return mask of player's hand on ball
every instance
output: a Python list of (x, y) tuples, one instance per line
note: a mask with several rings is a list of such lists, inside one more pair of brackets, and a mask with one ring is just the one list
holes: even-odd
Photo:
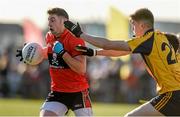
[(19, 58), (20, 56), (20, 61), (23, 61), (22, 50), (23, 49), (17, 49), (17, 52), (16, 57)]
[(86, 55), (90, 57), (98, 55), (97, 54), (97, 50), (93, 49), (80, 45), (78, 45), (78, 47), (77, 45), (75, 49), (78, 51), (82, 52), (82, 55)]
[(65, 21), (64, 24), (65, 27), (70, 31), (77, 37), (81, 37), (80, 36), (83, 32), (82, 33), (81, 28), (79, 24), (80, 23), (74, 24), (73, 22), (69, 21)]
[[(19, 58), (20, 56), (20, 61), (23, 61), (22, 50), (23, 49), (17, 49), (16, 57)], [(23, 47), (27, 44), (27, 42), (26, 44), (25, 42)]]
[(55, 42), (54, 43), (53, 48), (53, 52), (56, 52), (54, 53), (61, 55), (62, 57), (65, 52), (63, 45), (58, 41), (57, 41)]

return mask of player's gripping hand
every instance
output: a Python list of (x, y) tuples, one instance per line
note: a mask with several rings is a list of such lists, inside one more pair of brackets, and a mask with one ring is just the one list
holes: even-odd
[(63, 55), (65, 52), (64, 48), (62, 44), (63, 43), (58, 42), (60, 41), (55, 41), (53, 47), (53, 52), (54, 52), (59, 55), (62, 56), (63, 56)]
[(19, 58), (20, 56), (20, 61), (23, 61), (22, 53), (22, 49), (17, 49), (17, 52), (16, 57)]
[(64, 24), (65, 27), (77, 37), (81, 37), (80, 36), (83, 32), (82, 33), (81, 28), (79, 24), (80, 23), (74, 24), (73, 22), (69, 21), (65, 21)]
[(82, 52), (82, 55), (86, 55), (90, 57), (98, 55), (97, 54), (97, 50), (86, 47), (79, 45), (75, 47), (76, 50)]
[[(23, 49), (17, 49), (16, 57), (19, 58), (20, 56), (20, 61), (23, 61), (22, 50)], [(24, 43), (24, 47), (26, 44), (28, 43)]]

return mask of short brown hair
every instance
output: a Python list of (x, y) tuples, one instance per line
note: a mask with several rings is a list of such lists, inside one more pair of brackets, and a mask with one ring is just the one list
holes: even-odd
[(142, 9), (138, 9), (134, 14), (130, 15), (131, 20), (138, 21), (143, 21), (150, 25), (152, 28), (154, 25), (154, 17), (152, 13), (149, 9), (145, 8), (140, 8)]
[(49, 15), (54, 14), (58, 16), (63, 16), (68, 19), (69, 19), (69, 15), (68, 14), (65, 10), (61, 8), (55, 7), (56, 8), (52, 8), (47, 11), (47, 12)]

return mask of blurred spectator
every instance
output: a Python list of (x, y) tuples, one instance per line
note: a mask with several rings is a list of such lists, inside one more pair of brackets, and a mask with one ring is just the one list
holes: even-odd
[(4, 53), (1, 53), (0, 58), (0, 96), (4, 97), (8, 97), (9, 95), (9, 88), (7, 76), (8, 68), (8, 56), (6, 52), (2, 52)]
[(24, 73), (22, 77), (21, 83), (20, 92), (24, 98), (40, 98), (39, 94), (40, 94), (39, 86), (40, 80), (40, 73), (38, 69), (38, 67), (34, 66), (27, 66), (27, 70)]

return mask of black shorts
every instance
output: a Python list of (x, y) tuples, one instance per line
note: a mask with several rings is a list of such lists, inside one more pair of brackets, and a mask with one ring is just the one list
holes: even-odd
[(84, 91), (72, 93), (68, 93), (62, 92), (51, 91), (46, 99), (46, 102), (50, 102), (52, 101), (59, 102), (67, 106), (67, 108), (73, 110), (73, 111), (77, 109), (84, 108), (91, 108), (91, 102), (89, 94), (89, 91), (88, 90), (84, 90)]
[(169, 92), (168, 92), (155, 97), (156, 98), (153, 98), (150, 102), (156, 110), (157, 110), (166, 116), (180, 116), (180, 90), (177, 91)]

